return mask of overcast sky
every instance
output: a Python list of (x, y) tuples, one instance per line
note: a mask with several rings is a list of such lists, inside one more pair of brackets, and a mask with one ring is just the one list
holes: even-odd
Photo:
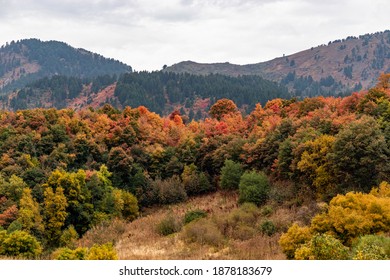
[(257, 63), (293, 53), (335, 40), (390, 29), (390, 0), (277, 0), (127, 0), (0, 0), (0, 46), (13, 40), (32, 38), (63, 41), (77, 48), (83, 48), (124, 62), (132, 66), (136, 71), (147, 70), (160, 70), (164, 64), (169, 65), (185, 60), (208, 63), (217, 62), (228, 62), (238, 64)]

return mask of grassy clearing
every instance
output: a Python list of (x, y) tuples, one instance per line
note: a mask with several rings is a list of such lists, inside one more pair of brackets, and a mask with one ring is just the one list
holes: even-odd
[[(237, 205), (238, 198), (237, 194), (216, 192), (208, 195), (192, 198), (186, 202), (161, 208), (147, 209), (142, 217), (126, 225), (124, 232), (118, 239), (115, 246), (119, 259), (204, 259), (264, 259), (275, 260), (286, 259), (278, 244), (281, 233), (287, 229), (295, 220), (304, 224), (309, 207), (305, 206), (294, 207), (269, 205), (258, 208), (252, 205)], [(166, 235), (159, 233), (158, 225), (167, 218), (168, 216), (171, 223), (181, 224), (177, 232)], [(196, 210), (203, 210), (208, 216), (193, 221), (185, 225), (184, 220), (186, 213)], [(271, 231), (264, 231), (264, 224), (271, 224), (275, 228)]]

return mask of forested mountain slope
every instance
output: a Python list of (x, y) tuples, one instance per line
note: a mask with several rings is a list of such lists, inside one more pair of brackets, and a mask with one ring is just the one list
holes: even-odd
[(220, 75), (196, 76), (198, 75), (168, 73), (159, 71), (160, 72), (136, 72), (123, 74), (118, 77), (106, 75), (89, 79), (61, 76), (56, 76), (41, 79), (29, 84), (22, 89), (18, 90), (7, 96), (0, 98), (0, 103), (4, 109), (14, 110), (40, 107), (47, 108), (53, 107), (60, 108), (70, 107), (76, 109), (86, 108), (90, 106), (98, 107), (108, 103), (117, 108), (145, 106), (150, 110), (160, 114), (167, 115), (176, 110), (180, 110), (182, 116), (186, 115), (189, 119), (206, 117), (209, 108), (217, 99), (224, 98), (232, 99), (243, 111), (250, 112), (254, 107), (256, 103), (264, 104), (269, 100), (276, 98), (291, 98), (287, 88), (257, 76), (232, 77)]
[(300, 96), (310, 96), (336, 94), (347, 91), (351, 92), (372, 87), (381, 73), (390, 73), (390, 31), (385, 31), (372, 34), (368, 34), (335, 41), (293, 54), (277, 58), (266, 62), (244, 65), (236, 65), (228, 63), (214, 63), (206, 64), (189, 61), (183, 62), (168, 67), (163, 71), (181, 73), (189, 73), (201, 75), (215, 73), (233, 76), (244, 75), (258, 75), (266, 79), (281, 82)]
[(91, 77), (108, 74), (109, 75), (118, 74), (132, 71), (131, 67), (125, 64), (115, 60), (106, 58), (98, 54), (82, 49), (77, 49), (72, 47), (65, 43), (56, 41), (43, 41), (36, 39), (25, 39), (19, 41), (8, 43), (0, 48), (0, 92), (7, 92), (16, 88), (20, 88), (29, 83), (45, 77), (50, 77), (54, 75), (62, 75), (76, 77), (80, 78)]

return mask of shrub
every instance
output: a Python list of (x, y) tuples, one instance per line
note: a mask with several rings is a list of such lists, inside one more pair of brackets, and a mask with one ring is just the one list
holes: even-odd
[(345, 260), (349, 258), (348, 247), (344, 246), (341, 241), (329, 235), (325, 234), (318, 234), (313, 236), (311, 240), (299, 248), (295, 252), (295, 259), (300, 260)]
[(180, 179), (178, 176), (174, 176), (165, 180), (157, 179), (151, 182), (152, 186), (153, 184), (152, 188), (156, 188), (158, 193), (158, 202), (161, 204), (169, 204), (178, 203), (186, 200), (187, 199), (187, 195), (183, 185), (182, 184)]
[(359, 238), (357, 242), (353, 245), (353, 259), (358, 260), (385, 260), (390, 258), (390, 239), (389, 237), (374, 235), (367, 235)]
[(240, 179), (243, 173), (243, 170), (241, 164), (235, 162), (229, 159), (225, 160), (224, 165), (221, 169), (221, 180), (220, 184), (222, 189), (230, 190), (234, 190), (239, 188)]
[(88, 253), (88, 249), (86, 248), (80, 248), (80, 247), (73, 250), (69, 248), (60, 248), (55, 251), (52, 255), (52, 259), (59, 260), (85, 260)]
[(188, 224), (184, 228), (183, 235), (182, 235), (184, 239), (188, 242), (195, 242), (203, 245), (220, 246), (224, 241), (224, 237), (213, 222), (209, 220), (205, 220), (201, 219), (203, 220), (198, 220)]
[(64, 230), (59, 240), (59, 245), (62, 247), (66, 247), (73, 248), (75, 245), (79, 236), (73, 225), (71, 225), (65, 230)]
[(262, 233), (268, 235), (268, 236), (272, 236), (276, 231), (276, 227), (273, 222), (269, 220), (264, 220), (260, 226), (260, 228)]
[(390, 189), (390, 185), (382, 184), (379, 191), (375, 188), (368, 194), (350, 192), (344, 195), (338, 195), (331, 200), (327, 212), (315, 216), (312, 220), (311, 227), (313, 231), (319, 233), (332, 232), (345, 244), (350, 246), (353, 240), (360, 236), (377, 233), (390, 231), (390, 198), (385, 195)]
[(114, 244), (121, 236), (125, 231), (127, 222), (121, 219), (115, 218), (114, 219), (105, 221), (100, 224), (95, 226), (86, 232), (83, 236), (78, 242), (79, 246), (87, 247), (91, 247), (95, 244), (101, 244), (99, 245), (105, 244), (110, 242)]
[(253, 171), (249, 172), (245, 172), (241, 177), (239, 185), (239, 203), (250, 202), (255, 204), (259, 206), (264, 204), (267, 200), (269, 196), (270, 189), (270, 185), (267, 177), (264, 173)]
[(90, 249), (86, 258), (88, 260), (117, 260), (118, 258), (117, 254), (114, 248), (112, 243), (106, 243), (108, 244), (99, 245), (95, 245)]
[(190, 165), (186, 165), (181, 175), (182, 183), (184, 186), (185, 190), (188, 195), (195, 195), (209, 192), (213, 190), (213, 187), (211, 183), (207, 174), (203, 172), (199, 172), (196, 167), (194, 163)]
[(286, 255), (288, 259), (293, 259), (295, 255), (295, 251), (301, 246), (307, 242), (311, 240), (312, 234), (311, 236), (310, 228), (306, 227), (301, 227), (297, 225), (299, 224), (294, 223), (288, 230), (287, 232), (283, 234), (279, 240), (279, 243), (282, 249), (282, 250)]
[(123, 218), (127, 220), (128, 221), (132, 221), (137, 218), (139, 214), (139, 210), (137, 198), (132, 194), (131, 193), (126, 191), (122, 191), (123, 207), (122, 214)]
[(178, 232), (181, 228), (181, 223), (174, 217), (173, 213), (168, 213), (165, 218), (158, 223), (156, 229), (159, 234), (165, 236)]
[(240, 208), (232, 210), (227, 217), (223, 216), (214, 218), (216, 224), (223, 235), (231, 237), (237, 239), (245, 240), (249, 234), (246, 234), (249, 232), (254, 233), (256, 232), (255, 225), (257, 224), (257, 220), (260, 215), (259, 209), (254, 204), (250, 203), (244, 203)]
[(249, 225), (253, 225), (256, 223), (258, 215), (258, 209), (254, 204), (250, 203), (244, 203), (240, 208), (236, 209), (235, 209), (230, 213), (228, 217), (228, 221), (231, 227), (235, 227), (238, 223), (243, 223)]
[(107, 243), (100, 245), (96, 244), (89, 249), (84, 247), (79, 247), (73, 250), (69, 248), (59, 248), (52, 254), (52, 258), (56, 260), (118, 260), (117, 254), (114, 248), (112, 243)]
[(261, 210), (261, 214), (266, 217), (270, 216), (273, 212), (273, 208), (270, 206), (264, 206)]
[(246, 240), (250, 239), (255, 236), (256, 232), (256, 229), (251, 226), (241, 223), (237, 225), (232, 232), (232, 237), (233, 239)]
[(207, 212), (204, 211), (204, 210), (196, 209), (198, 210), (193, 210), (186, 213), (184, 219), (184, 224), (187, 224), (195, 220), (203, 218), (207, 216)]
[(1, 246), (1, 250), (0, 254), (11, 256), (15, 256), (30, 259), (35, 258), (41, 254), (42, 249), (40, 244), (35, 237), (26, 232), (22, 231), (15, 231), (10, 234), (3, 237), (3, 241)]
[(199, 191), (197, 192), (198, 194), (210, 192), (214, 190), (215, 190), (213, 186), (210, 182), (209, 176), (208, 174), (204, 172), (200, 172), (198, 175), (198, 189)]

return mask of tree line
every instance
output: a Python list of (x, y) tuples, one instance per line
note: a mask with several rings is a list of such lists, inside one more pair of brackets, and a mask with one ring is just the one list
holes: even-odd
[[(144, 207), (181, 202), (192, 196), (220, 190), (231, 190), (240, 192), (240, 203), (249, 202), (262, 206), (269, 198), (270, 186), (276, 181), (293, 183), (297, 195), (295, 204), (307, 198), (332, 203), (333, 197), (350, 192), (369, 193), (383, 181), (389, 182), (390, 107), (389, 74), (383, 74), (375, 88), (345, 97), (318, 97), (301, 100), (279, 98), (268, 101), (264, 106), (259, 103), (249, 114), (243, 115), (231, 99), (219, 99), (210, 107), (208, 119), (184, 123), (179, 111), (163, 117), (142, 106), (129, 107), (119, 110), (108, 104), (96, 110), (92, 108), (76, 111), (69, 109), (37, 109), (12, 111), (1, 111), (0, 126), (0, 231), (0, 254), (35, 258), (43, 252), (49, 252), (59, 247), (66, 247), (69, 241), (83, 235), (93, 226), (116, 217), (132, 221)], [(303, 241), (311, 240), (313, 233)], [(20, 242), (26, 242), (26, 246), (19, 246)]]

